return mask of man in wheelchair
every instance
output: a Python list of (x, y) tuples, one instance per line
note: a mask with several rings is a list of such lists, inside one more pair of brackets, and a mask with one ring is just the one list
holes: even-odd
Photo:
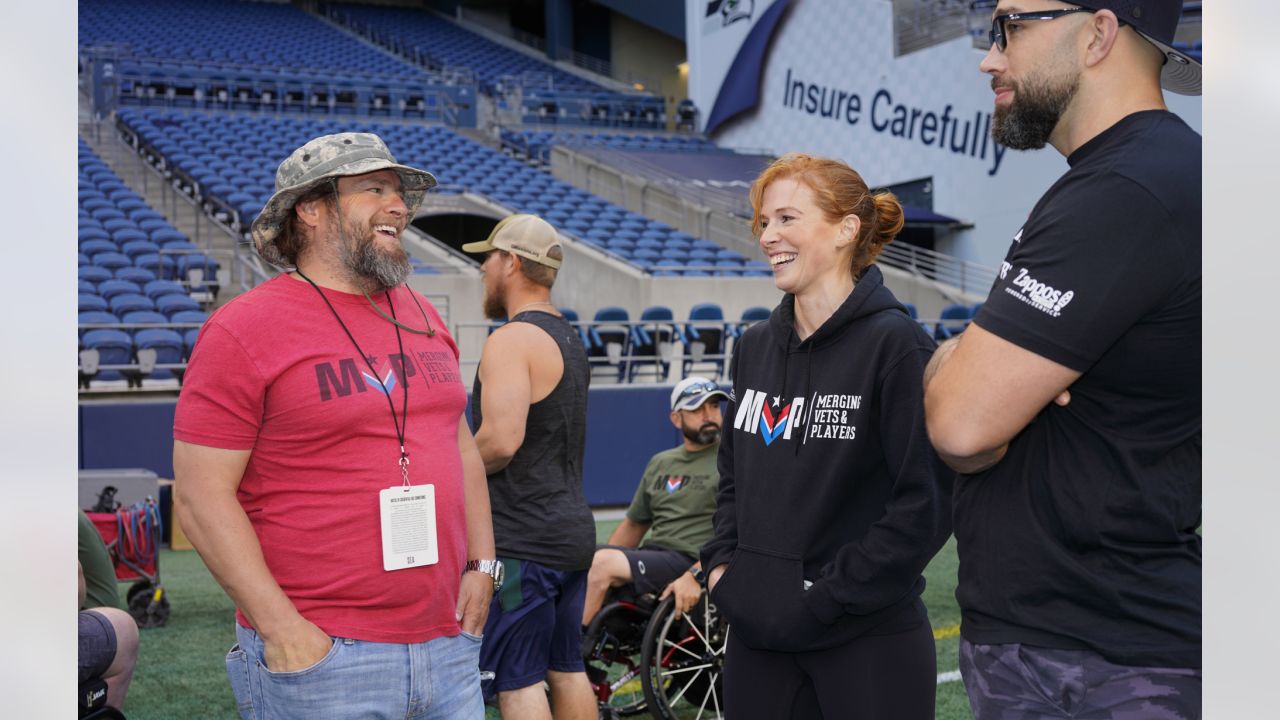
[(720, 400), (729, 397), (713, 380), (693, 375), (677, 384), (671, 395), (670, 421), (684, 435), (682, 445), (656, 454), (648, 464), (624, 519), (611, 535), (606, 545), (597, 549), (589, 573), (582, 625), (587, 626), (601, 607), (608, 591), (631, 583), (634, 594), (660, 593), (659, 601), (674, 593), (677, 612), (684, 613), (701, 597), (701, 571), (696, 560), (699, 548), (711, 535), (718, 479), (716, 460), (722, 423)]
[[(683, 434), (682, 445), (656, 454), (649, 462), (625, 516), (604, 545), (597, 549), (589, 572), (583, 618), (583, 649), (588, 675), (600, 701), (624, 709), (643, 710), (638, 678), (631, 686), (630, 701), (617, 702), (630, 676), (637, 675), (643, 640), (654, 621), (665, 622), (672, 633), (683, 615), (698, 606), (704, 581), (697, 557), (700, 546), (712, 535), (718, 476), (716, 465), (722, 421), (720, 401), (729, 398), (726, 391), (706, 377), (690, 376), (676, 385), (671, 394), (669, 421)], [(671, 597), (666, 618), (653, 617), (656, 604)]]

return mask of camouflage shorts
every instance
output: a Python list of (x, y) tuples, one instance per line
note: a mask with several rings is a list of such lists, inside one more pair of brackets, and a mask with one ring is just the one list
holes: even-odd
[(1201, 716), (1201, 671), (1194, 669), (1119, 666), (1090, 651), (1052, 649), (1013, 644), (986, 645), (974, 644), (962, 639), (960, 650), (960, 669), (975, 720), (1029, 720), (1043, 718), (1071, 718), (1081, 720), (1198, 720)]

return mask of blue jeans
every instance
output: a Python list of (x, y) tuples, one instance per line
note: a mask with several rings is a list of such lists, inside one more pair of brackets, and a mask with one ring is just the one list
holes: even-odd
[(311, 667), (292, 672), (273, 672), (265, 668), (263, 642), (254, 630), (236, 625), (237, 643), (226, 656), (227, 671), (239, 714), (246, 720), (319, 720), (378, 719), (449, 720), (484, 717), (484, 709), (480, 690), (478, 661), (481, 639), (464, 633), (416, 644), (377, 643), (336, 637), (328, 654)]

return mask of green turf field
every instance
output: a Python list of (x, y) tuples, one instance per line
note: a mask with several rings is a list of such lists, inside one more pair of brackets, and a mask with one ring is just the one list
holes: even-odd
[[(143, 630), (139, 662), (125, 709), (130, 720), (195, 720), (199, 718), (237, 718), (224, 670), (223, 656), (234, 642), (234, 606), (212, 578), (195, 552), (162, 550), (160, 562), (161, 576), (171, 604), (171, 615), (166, 627)], [(956, 560), (953, 540), (946, 545), (926, 571), (928, 585), (924, 596), (938, 641), (938, 673), (956, 670), (958, 637), (954, 629), (960, 618), (954, 599)], [(971, 719), (963, 689), (960, 682), (948, 682), (938, 687), (937, 716), (939, 720)], [(603, 542), (617, 521), (597, 523), (598, 538)], [(488, 717), (498, 718), (492, 710)]]

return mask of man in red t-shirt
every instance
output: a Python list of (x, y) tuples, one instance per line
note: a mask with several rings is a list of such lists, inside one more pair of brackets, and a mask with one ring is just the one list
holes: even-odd
[(499, 581), (484, 468), (463, 414), (467, 394), (460, 381), (457, 347), (431, 303), (402, 283), (411, 270), (399, 239), (435, 179), (429, 173), (398, 164), (376, 134), (344, 133), (314, 139), (292, 153), (278, 168), (275, 193), (251, 227), (258, 254), (287, 271), (218, 309), (204, 325), (189, 364), (174, 423), (175, 510), (193, 544), (237, 607), (237, 644), (227, 656), (228, 677), (243, 717), (302, 718), (403, 715), (407, 706), (420, 718), (482, 717), (477, 654), (490, 600)]

